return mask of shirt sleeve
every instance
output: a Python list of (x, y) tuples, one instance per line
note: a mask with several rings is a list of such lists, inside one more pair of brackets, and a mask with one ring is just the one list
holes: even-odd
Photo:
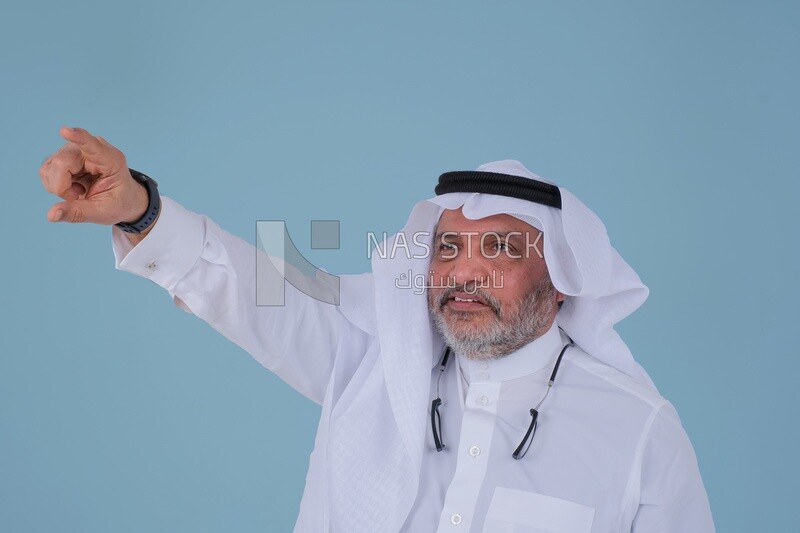
[(655, 416), (644, 451), (642, 461), (640, 499), (638, 511), (633, 522), (632, 533), (673, 533), (677, 532), (714, 533), (715, 529), (707, 496), (700, 474), (693, 448), (672, 405), (666, 402)]
[[(322, 402), (337, 350), (343, 318), (335, 306), (312, 299), (286, 282), (283, 306), (256, 306), (256, 270), (257, 254), (263, 254), (254, 246), (222, 229), (208, 217), (189, 211), (168, 197), (162, 197), (162, 207), (158, 222), (143, 240), (134, 246), (117, 227), (112, 228), (112, 244), (117, 268), (148, 279), (165, 289), (178, 307), (199, 317), (227, 338), (241, 347), (294, 388), (317, 403)], [(269, 286), (284, 282), (282, 278), (269, 280)], [(271, 276), (280, 276), (277, 270), (273, 270)], [(263, 276), (265, 271), (259, 270), (258, 275)]]

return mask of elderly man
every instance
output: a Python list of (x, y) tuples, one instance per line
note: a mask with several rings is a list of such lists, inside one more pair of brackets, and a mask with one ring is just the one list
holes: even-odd
[[(644, 302), (648, 290), (610, 244), (602, 222), (568, 191), (543, 181), (514, 160), (491, 163), (473, 171), (442, 174), (434, 198), (417, 203), (404, 229), (389, 240), (393, 254), (374, 254), (372, 274), (341, 277), (339, 306), (321, 302), (287, 284), (284, 307), (256, 306), (257, 249), (221, 229), (208, 218), (190, 212), (168, 198), (160, 198), (154, 180), (129, 169), (122, 152), (80, 128), (61, 131), (68, 143), (43, 164), (40, 174), (47, 190), (64, 198), (47, 212), (49, 220), (114, 224), (113, 243), (118, 268), (147, 278), (166, 289), (179, 307), (203, 319), (305, 395), (323, 406), (296, 532), (424, 532), (428, 531), (605, 533), (712, 532), (714, 527), (693, 450), (672, 406), (662, 397), (612, 327)], [(424, 279), (423, 290), (414, 290), (410, 280)]]

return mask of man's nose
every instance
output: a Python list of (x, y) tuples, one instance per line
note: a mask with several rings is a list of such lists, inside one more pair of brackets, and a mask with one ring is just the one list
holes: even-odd
[(489, 274), (489, 260), (483, 256), (479, 248), (473, 247), (471, 251), (465, 248), (460, 250), (457, 256), (450, 261), (448, 266), (450, 267), (448, 275), (459, 285), (471, 282), (482, 282)]

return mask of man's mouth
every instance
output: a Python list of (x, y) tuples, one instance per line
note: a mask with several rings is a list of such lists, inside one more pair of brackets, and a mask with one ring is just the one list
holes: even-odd
[(484, 309), (489, 307), (483, 299), (476, 295), (460, 294), (453, 294), (444, 304), (454, 310), (464, 311), (479, 310)]

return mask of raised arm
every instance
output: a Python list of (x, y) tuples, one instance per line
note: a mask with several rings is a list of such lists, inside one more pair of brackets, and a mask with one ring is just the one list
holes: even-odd
[[(225, 231), (207, 217), (186, 210), (176, 202), (164, 197), (157, 221), (141, 234), (129, 234), (114, 227), (113, 238), (117, 267), (149, 279), (166, 289), (179, 307), (201, 318), (299, 391), (316, 402), (321, 403), (343, 332), (347, 333), (348, 343), (352, 343), (357, 335), (334, 306), (317, 301), (287, 284), (284, 307), (256, 306), (256, 257), (259, 253), (254, 246)], [(40, 172), (45, 188), (63, 199), (47, 212), (50, 221), (87, 222), (111, 225), (120, 222), (133, 222), (142, 216), (148, 205), (147, 191), (130, 174), (124, 154), (101, 138), (93, 136), (84, 130), (65, 128), (60, 132), (68, 142), (42, 164)], [(283, 279), (270, 279), (270, 283), (282, 283)]]

